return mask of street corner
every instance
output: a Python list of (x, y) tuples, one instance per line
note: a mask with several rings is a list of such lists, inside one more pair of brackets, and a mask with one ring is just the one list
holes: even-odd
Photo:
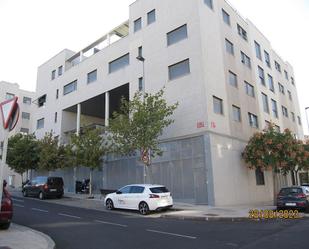
[(1, 230), (0, 233), (0, 248), (8, 248), (12, 249), (16, 248), (21, 249), (54, 249), (55, 247), (55, 242), (47, 235), (43, 233), (24, 226), (19, 225), (15, 224), (12, 224), (10, 228), (7, 230)]

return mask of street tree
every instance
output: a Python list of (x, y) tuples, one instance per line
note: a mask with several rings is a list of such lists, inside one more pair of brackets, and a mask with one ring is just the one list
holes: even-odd
[(21, 175), (22, 180), (23, 182), (23, 174), (30, 170), (34, 170), (38, 168), (39, 156), (39, 148), (37, 140), (33, 134), (23, 134), (19, 133), (9, 138), (8, 145), (7, 159), (7, 163), (10, 168), (16, 172)]
[(250, 169), (273, 170), (274, 186), (274, 192), (276, 192), (275, 185), (276, 177), (276, 173), (281, 173), (285, 175), (290, 172), (296, 183), (295, 174), (301, 169), (308, 168), (308, 159), (309, 153), (305, 149), (303, 142), (296, 139), (288, 128), (281, 133), (276, 130), (274, 124), (270, 124), (268, 128), (261, 132), (255, 133), (250, 139), (242, 154), (242, 156)]
[(59, 142), (58, 138), (54, 136), (52, 132), (49, 132), (45, 134), (45, 135), (39, 142), (38, 141), (40, 150), (39, 157), (39, 169), (49, 171), (53, 171), (60, 168), (71, 167), (74, 165), (73, 162), (70, 145), (63, 145), (59, 144)]
[(100, 168), (106, 155), (111, 151), (112, 144), (107, 135), (103, 131), (102, 129), (97, 129), (89, 127), (82, 127), (80, 134), (75, 134), (71, 135), (71, 140), (72, 152), (75, 163), (75, 165), (80, 166), (88, 167), (90, 169), (90, 173), (89, 177), (90, 181), (90, 186), (89, 193), (91, 197), (92, 195), (93, 171)]
[(151, 158), (162, 155), (162, 151), (159, 145), (159, 136), (162, 135), (164, 129), (174, 122), (174, 121), (171, 117), (178, 105), (177, 103), (169, 105), (163, 97), (164, 93), (164, 89), (162, 89), (155, 94), (137, 92), (130, 101), (122, 99), (119, 111), (113, 113), (113, 118), (110, 123), (109, 129), (112, 134), (117, 149), (117, 153), (124, 155), (129, 155), (138, 151), (140, 152), (141, 160), (144, 165), (144, 182), (146, 182), (146, 170), (151, 163)]

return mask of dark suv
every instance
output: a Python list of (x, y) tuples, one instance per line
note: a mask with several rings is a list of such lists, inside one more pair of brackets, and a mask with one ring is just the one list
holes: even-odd
[(309, 187), (303, 186), (294, 186), (290, 187), (285, 187), (281, 189), (277, 197), (277, 209), (282, 209), (286, 208), (293, 209), (298, 209), (303, 210), (308, 212), (309, 210)]
[(24, 185), (22, 190), (23, 194), (24, 197), (31, 196), (36, 196), (40, 198), (41, 199), (43, 199), (47, 197), (55, 197), (60, 198), (62, 197), (64, 192), (63, 185), (64, 185), (62, 177), (53, 177), (39, 176), (37, 177), (36, 177), (31, 181)]

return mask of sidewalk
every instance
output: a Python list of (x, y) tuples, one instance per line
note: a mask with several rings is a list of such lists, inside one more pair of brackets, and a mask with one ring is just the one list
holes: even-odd
[(55, 245), (54, 241), (48, 236), (42, 233), (23, 226), (17, 225), (12, 223), (8, 230), (0, 230), (0, 249), (54, 249)]
[[(250, 210), (274, 210), (277, 208), (271, 205), (243, 206), (219, 207), (213, 207), (206, 205), (197, 205), (185, 203), (178, 202), (174, 202), (173, 208), (165, 212), (160, 212), (148, 215), (151, 217), (176, 218), (180, 219), (201, 220), (205, 221), (212, 220), (226, 220), (235, 221), (244, 220), (248, 220)], [(65, 196), (69, 199), (74, 199), (78, 201), (84, 207), (92, 208), (98, 210), (104, 210), (103, 198), (100, 199), (101, 195), (94, 195), (94, 199), (88, 199), (88, 195), (82, 194), (66, 193)]]

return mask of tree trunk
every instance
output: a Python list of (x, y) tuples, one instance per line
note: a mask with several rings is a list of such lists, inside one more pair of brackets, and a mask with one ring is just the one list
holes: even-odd
[(277, 174), (273, 169), (273, 191), (274, 201), (274, 205), (276, 205), (277, 190), (277, 186), (276, 185), (277, 181), (276, 177), (277, 178), (276, 174)]
[(90, 176), (89, 180), (90, 178), (89, 185), (89, 195), (92, 196), (92, 177), (93, 169), (90, 169)]

